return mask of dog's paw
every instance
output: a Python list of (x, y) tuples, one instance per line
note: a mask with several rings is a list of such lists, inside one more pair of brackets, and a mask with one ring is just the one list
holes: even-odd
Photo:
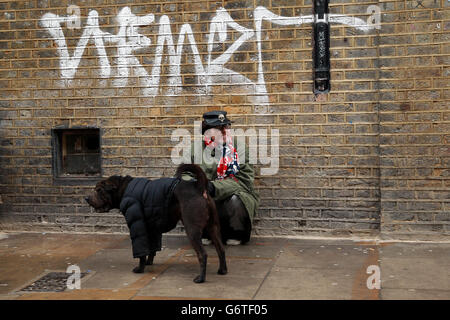
[(227, 269), (218, 269), (218, 273), (217, 271), (218, 274), (223, 275), (227, 274)]
[(196, 279), (195, 277), (193, 281), (196, 283), (203, 283), (205, 281), (205, 277), (204, 277), (200, 275), (196, 277)]
[(139, 266), (138, 266), (134, 268), (133, 271), (135, 273), (143, 273), (145, 268), (143, 268)]

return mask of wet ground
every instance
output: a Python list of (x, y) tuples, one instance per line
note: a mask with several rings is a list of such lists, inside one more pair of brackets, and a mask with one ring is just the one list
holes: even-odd
[[(450, 242), (431, 243), (388, 242), (336, 239), (313, 239), (253, 238), (248, 245), (226, 246), (228, 275), (217, 275), (218, 259), (213, 246), (206, 246), (209, 258), (206, 283), (196, 284), (192, 281), (199, 271), (198, 259), (185, 236), (163, 235), (163, 250), (157, 254), (154, 266), (148, 266), (143, 274), (135, 274), (131, 271), (137, 264), (137, 260), (132, 258), (130, 238), (125, 235), (41, 233), (0, 233), (0, 299), (193, 299), (281, 299), (285, 300), (302, 299), (352, 299), (356, 300), (397, 299), (450, 299)], [(37, 281), (44, 276), (53, 281), (75, 264), (83, 275), (79, 289), (59, 291), (53, 288), (50, 280)], [(46, 288), (45, 292), (32, 290), (33, 285)]]

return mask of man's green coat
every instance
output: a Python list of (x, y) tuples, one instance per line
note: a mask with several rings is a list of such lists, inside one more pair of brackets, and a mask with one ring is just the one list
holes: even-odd
[[(235, 175), (236, 180), (229, 177), (222, 180), (216, 180), (217, 176), (217, 161), (212, 161), (212, 163), (206, 163), (204, 158), (202, 155), (201, 163), (195, 163), (194, 160), (194, 144), (191, 147), (191, 162), (200, 166), (204, 171), (207, 177), (213, 184), (215, 188), (215, 192), (214, 201), (222, 201), (230, 197), (235, 194), (241, 199), (249, 215), (251, 221), (252, 221), (258, 207), (259, 201), (259, 196), (254, 187), (254, 181), (255, 173), (253, 165), (249, 163), (249, 149), (245, 147), (245, 162), (239, 164), (240, 168), (239, 172)], [(241, 156), (240, 148), (237, 148), (239, 159), (244, 159)], [(206, 146), (204, 142), (202, 142), (202, 151), (205, 151)], [(211, 157), (214, 159), (215, 151), (214, 148), (211, 152)], [(208, 152), (208, 147), (206, 152)]]

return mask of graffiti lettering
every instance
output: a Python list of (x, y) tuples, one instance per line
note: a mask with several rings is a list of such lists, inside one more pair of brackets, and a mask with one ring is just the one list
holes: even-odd
[[(100, 30), (98, 20), (99, 16), (97, 11), (91, 10), (88, 15), (85, 27), (72, 56), (70, 56), (62, 27), (63, 23), (69, 28), (74, 28), (74, 22), (78, 23), (80, 18), (76, 14), (65, 17), (49, 13), (44, 14), (41, 20), (41, 25), (49, 32), (56, 44), (59, 57), (61, 78), (71, 81), (74, 77), (88, 42), (93, 41), (99, 60), (101, 78), (113, 78), (113, 84), (119, 87), (126, 86), (131, 72), (143, 82), (143, 95), (148, 96), (155, 96), (160, 94), (160, 78), (164, 47), (166, 47), (169, 64), (166, 95), (179, 95), (182, 89), (181, 72), (181, 60), (184, 44), (187, 39), (194, 62), (198, 93), (207, 94), (211, 85), (235, 83), (249, 85), (254, 88), (252, 98), (255, 105), (268, 105), (268, 96), (264, 76), (261, 40), (262, 22), (267, 21), (280, 26), (300, 25), (313, 22), (313, 15), (293, 17), (278, 16), (260, 5), (254, 11), (254, 23), (255, 29), (248, 29), (235, 22), (225, 9), (221, 8), (217, 10), (211, 20), (207, 37), (207, 61), (204, 65), (198, 49), (191, 26), (187, 23), (181, 26), (176, 46), (173, 39), (169, 17), (165, 15), (160, 17), (158, 34), (153, 65), (150, 74), (133, 54), (134, 51), (151, 46), (151, 39), (139, 33), (139, 27), (150, 25), (155, 21), (154, 15), (137, 16), (132, 13), (129, 7), (122, 8), (116, 17), (119, 27), (119, 32), (115, 35)], [(257, 79), (256, 83), (245, 76), (225, 67), (225, 65), (242, 44), (256, 36), (258, 59)], [(365, 32), (375, 28), (377, 24), (366, 22), (361, 19), (338, 14), (329, 14), (329, 23), (338, 23), (350, 26)], [(237, 32), (241, 35), (218, 57), (212, 58), (214, 47), (217, 43), (223, 43), (227, 41), (229, 29), (233, 32)], [(105, 50), (105, 43), (117, 46), (116, 73), (111, 72), (111, 65)]]
[(104, 79), (110, 76), (110, 66), (108, 58), (106, 54), (104, 43), (104, 37), (109, 37), (108, 33), (101, 31), (98, 25), (98, 11), (92, 10), (89, 14), (87, 19), (86, 26), (74, 52), (72, 57), (69, 54), (65, 38), (61, 25), (63, 23), (67, 23), (71, 26), (73, 19), (71, 16), (67, 17), (61, 17), (52, 13), (47, 13), (42, 17), (41, 22), (42, 26), (46, 28), (53, 38), (57, 45), (60, 59), (60, 67), (61, 77), (64, 79), (73, 79), (87, 44), (92, 38), (95, 44), (98, 55), (100, 61), (101, 75)]

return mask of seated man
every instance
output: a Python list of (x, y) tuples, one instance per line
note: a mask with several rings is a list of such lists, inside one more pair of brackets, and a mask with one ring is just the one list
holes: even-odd
[[(249, 155), (247, 146), (245, 149), (245, 162), (241, 163), (236, 148), (236, 141), (231, 137), (230, 130), (231, 121), (226, 116), (227, 112), (223, 111), (212, 111), (204, 114), (202, 125), (203, 143), (202, 148), (203, 154), (207, 153), (216, 160), (206, 162), (202, 155), (202, 163), (197, 164), (205, 171), (206, 175), (210, 181), (208, 191), (215, 201), (219, 215), (221, 228), (222, 242), (228, 244), (244, 244), (249, 241), (252, 228), (252, 222), (259, 203), (259, 196), (254, 189), (254, 170), (253, 165), (249, 163)], [(192, 163), (194, 163), (194, 150), (192, 146)], [(216, 149), (221, 156), (216, 156)]]

